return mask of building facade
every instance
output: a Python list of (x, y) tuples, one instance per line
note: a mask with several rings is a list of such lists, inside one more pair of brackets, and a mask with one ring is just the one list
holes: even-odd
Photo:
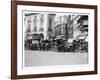
[(58, 37), (62, 37), (63, 36), (67, 39), (68, 34), (67, 33), (67, 15), (56, 15), (55, 20), (55, 22), (54, 29), (53, 29), (55, 33), (55, 37), (57, 38)]
[(55, 19), (56, 14), (48, 14), (48, 22), (47, 27), (48, 25), (47, 30), (47, 39), (54, 37), (55, 33), (54, 31)]
[(24, 22), (25, 32), (25, 37), (31, 37), (29, 38), (33, 37), (28, 35), (37, 34), (43, 34), (45, 40), (47, 36), (47, 25), (48, 21), (47, 23), (47, 17), (48, 15), (40, 13), (27, 13), (29, 14), (25, 14), (25, 19), (24, 20), (25, 24)]
[(79, 37), (84, 35), (84, 36), (88, 35), (88, 15), (72, 15), (58, 14), (60, 13), (55, 14), (51, 14), (37, 13), (28, 13), (23, 17), (25, 17), (24, 20), (25, 34), (25, 38), (31, 39), (33, 37), (28, 35), (37, 34), (43, 34), (44, 38), (44, 39), (55, 38), (62, 37), (63, 35), (66, 39), (66, 40), (70, 39), (74, 39), (79, 38)]

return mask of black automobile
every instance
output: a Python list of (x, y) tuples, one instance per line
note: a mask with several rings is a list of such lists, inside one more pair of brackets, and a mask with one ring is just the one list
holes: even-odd
[(41, 50), (41, 41), (44, 37), (42, 33), (40, 34), (33, 34), (32, 36), (31, 43), (30, 46), (31, 44), (30, 48), (33, 50)]
[(30, 48), (33, 50), (38, 50), (39, 48), (39, 40), (37, 39), (32, 39), (31, 41)]

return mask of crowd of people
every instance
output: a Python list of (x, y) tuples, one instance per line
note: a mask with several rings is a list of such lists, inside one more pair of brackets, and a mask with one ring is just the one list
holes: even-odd
[(77, 40), (73, 40), (73, 42), (71, 43), (67, 42), (67, 40), (59, 39), (52, 39), (54, 38), (50, 39), (42, 40), (38, 39), (34, 39), (30, 40), (32, 39), (25, 41), (25, 49), (36, 50), (50, 51), (65, 52), (74, 52), (79, 51), (77, 52), (83, 51), (88, 52), (88, 42), (84, 41), (83, 39)]

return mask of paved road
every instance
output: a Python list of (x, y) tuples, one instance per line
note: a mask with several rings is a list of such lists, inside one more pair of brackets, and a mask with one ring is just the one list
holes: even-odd
[(87, 56), (88, 58), (87, 53), (78, 53), (64, 52), (59, 52), (45, 51), (38, 51), (26, 50), (25, 53), (25, 66), (28, 67), (39, 66), (37, 67), (42, 66), (50, 66), (54, 65), (52, 66), (61, 65), (72, 65), (83, 64), (87, 64), (88, 62)]

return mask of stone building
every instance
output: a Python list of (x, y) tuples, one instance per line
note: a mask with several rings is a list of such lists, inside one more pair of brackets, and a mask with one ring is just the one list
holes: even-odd
[[(73, 40), (76, 40), (76, 39), (85, 39), (87, 41), (86, 39), (88, 39), (88, 15), (68, 15), (68, 17), (67, 17), (67, 29), (68, 29), (68, 37), (69, 39), (68, 40), (69, 42), (72, 42)], [(87, 38), (85, 39), (85, 38)]]
[(76, 15), (73, 19), (73, 37), (76, 38), (84, 37), (88, 35), (88, 16), (86, 15)]
[[(29, 37), (32, 38), (32, 36), (31, 36), (32, 34), (43, 34), (44, 35), (44, 39), (46, 39), (47, 36), (47, 17), (48, 15), (45, 14), (42, 14), (42, 13), (27, 13), (27, 14), (25, 14), (25, 18), (24, 17), (25, 37)], [(30, 36), (29, 36), (30, 35)]]
[(55, 37), (61, 37), (64, 36), (67, 40), (67, 34), (68, 36), (67, 31), (67, 15), (62, 15), (56, 14), (55, 21), (54, 29), (55, 35)]
[(73, 20), (73, 16), (75, 15), (68, 15), (67, 22), (68, 35), (69, 40), (71, 38), (73, 38), (73, 26), (74, 28), (73, 23), (74, 25)]
[(47, 27), (47, 39), (54, 37), (55, 33), (54, 28), (55, 22), (55, 18), (56, 14), (48, 14), (48, 18)]

